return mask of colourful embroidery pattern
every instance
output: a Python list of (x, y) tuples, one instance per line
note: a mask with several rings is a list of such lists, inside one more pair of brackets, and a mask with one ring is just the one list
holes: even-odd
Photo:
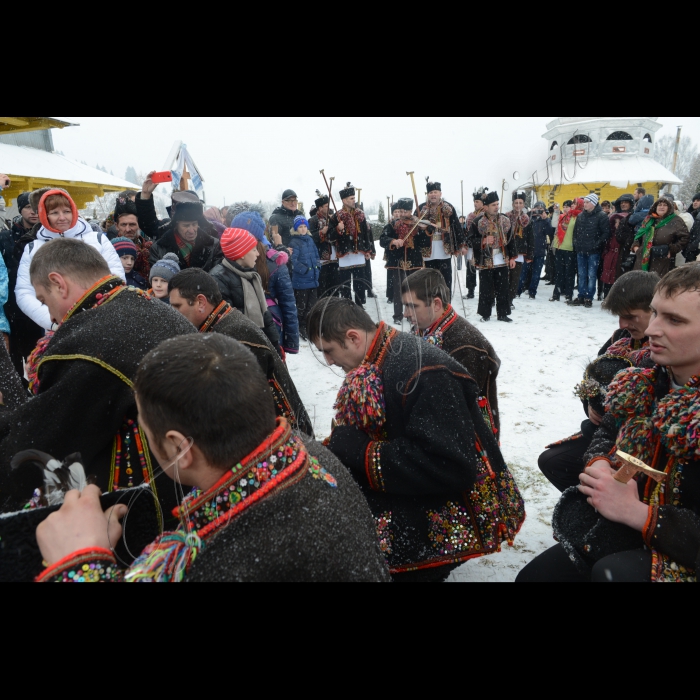
[(316, 458), (311, 458), (310, 463), (309, 472), (314, 479), (323, 481), (336, 490), (338, 486), (337, 481), (326, 469), (322, 468)]
[(652, 581), (656, 583), (696, 583), (698, 582), (696, 573), (671, 561), (667, 556), (653, 550), (652, 565)]
[(444, 344), (444, 334), (456, 321), (458, 317), (453, 307), (448, 305), (442, 317), (434, 324), (422, 334), (424, 340), (438, 348), (442, 349)]
[(474, 530), (471, 515), (467, 509), (450, 501), (441, 512), (429, 512), (428, 515), (430, 523), (429, 538), (433, 545), (442, 556), (449, 556), (464, 553), (481, 551), (482, 547), (479, 538)]
[(393, 552), (393, 546), (394, 536), (391, 527), (393, 520), (393, 513), (388, 511), (375, 518), (380, 549), (387, 559)]

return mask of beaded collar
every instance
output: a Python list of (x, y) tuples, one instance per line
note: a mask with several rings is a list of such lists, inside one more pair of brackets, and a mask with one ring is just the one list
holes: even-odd
[(431, 327), (422, 333), (423, 339), (435, 346), (442, 349), (444, 342), (444, 334), (456, 321), (458, 317), (452, 306), (448, 305), (441, 318), (436, 321)]
[(338, 488), (335, 478), (319, 465), (318, 461), (310, 457), (302, 441), (294, 435), (286, 419), (279, 417), (277, 429), (263, 444), (226, 474), (214, 487), (205, 493), (196, 490), (185, 499), (180, 507), (175, 509), (174, 515), (187, 524), (188, 534), (196, 534), (200, 540), (205, 541), (227, 526), (231, 521), (260, 500), (297, 483), (309, 473), (315, 479), (324, 481), (333, 488)]
[(213, 311), (199, 329), (199, 333), (207, 333), (212, 332), (213, 327), (217, 325), (221, 320), (233, 312), (233, 308), (229, 303), (224, 300)]
[(110, 275), (101, 279), (92, 287), (86, 291), (84, 295), (67, 313), (62, 322), (64, 323), (80, 312), (94, 308), (110, 301), (120, 293), (126, 289), (122, 280), (115, 276)]

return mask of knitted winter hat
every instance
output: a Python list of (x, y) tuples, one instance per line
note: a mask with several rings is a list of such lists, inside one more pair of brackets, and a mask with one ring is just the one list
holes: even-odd
[(149, 280), (152, 281), (154, 277), (158, 277), (164, 279), (169, 283), (180, 272), (180, 268), (178, 256), (173, 253), (168, 253), (151, 268)]
[(303, 216), (297, 216), (294, 221), (293, 227), (295, 232), (299, 229), (302, 225), (307, 227), (307, 230), (309, 225), (307, 219)]
[(587, 202), (593, 204), (594, 206), (598, 206), (600, 200), (598, 195), (594, 193), (590, 194), (584, 198), (584, 202)]
[(240, 229), (247, 231), (253, 235), (258, 241), (269, 247), (270, 243), (265, 236), (266, 225), (261, 215), (257, 212), (246, 211), (237, 215), (232, 221), (231, 228)]
[(138, 249), (135, 244), (131, 239), (124, 237), (119, 237), (112, 240), (112, 243), (118, 255), (121, 257), (132, 255), (135, 259), (138, 255)]
[(28, 207), (30, 204), (30, 192), (26, 192), (19, 195), (17, 199), (17, 206), (20, 213), (22, 212), (24, 208)]
[(698, 201), (700, 201), (700, 193), (696, 193), (692, 200), (693, 202)]
[(221, 247), (224, 254), (227, 259), (234, 262), (242, 258), (257, 247), (258, 241), (253, 235), (246, 230), (237, 228), (228, 228), (221, 237)]
[(43, 194), (39, 203), (38, 212), (42, 225), (49, 231), (53, 233), (61, 233), (51, 227), (48, 217), (48, 213), (45, 207), (47, 199), (55, 195), (57, 196), (61, 196), (67, 200), (72, 212), (72, 218), (71, 229), (75, 227), (78, 223), (79, 215), (76, 205), (68, 193), (63, 190), (55, 189), (50, 189)]

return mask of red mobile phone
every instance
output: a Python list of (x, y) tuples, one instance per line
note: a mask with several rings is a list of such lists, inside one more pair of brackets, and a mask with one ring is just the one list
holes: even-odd
[(172, 182), (173, 180), (172, 171), (166, 171), (164, 172), (159, 172), (154, 174), (151, 179), (154, 184), (158, 184)]

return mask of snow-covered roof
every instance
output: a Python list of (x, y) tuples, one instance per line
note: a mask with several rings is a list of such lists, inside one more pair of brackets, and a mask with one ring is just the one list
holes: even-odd
[(25, 132), (55, 128), (63, 129), (63, 128), (77, 125), (51, 117), (0, 117), (0, 133), (16, 134)]
[(127, 189), (138, 189), (135, 184), (70, 159), (65, 156), (32, 148), (0, 144), (0, 171), (9, 175), (65, 182), (97, 184), (122, 190)]
[(575, 163), (568, 160), (563, 162), (555, 161), (550, 161), (548, 168), (540, 170), (537, 174), (537, 180), (534, 184), (538, 186), (548, 184), (553, 186), (558, 185), (596, 183), (609, 183), (613, 186), (623, 189), (641, 183), (651, 183), (682, 184), (682, 181), (675, 176), (665, 167), (651, 158), (639, 156), (626, 156), (618, 159), (610, 158), (582, 158)]

